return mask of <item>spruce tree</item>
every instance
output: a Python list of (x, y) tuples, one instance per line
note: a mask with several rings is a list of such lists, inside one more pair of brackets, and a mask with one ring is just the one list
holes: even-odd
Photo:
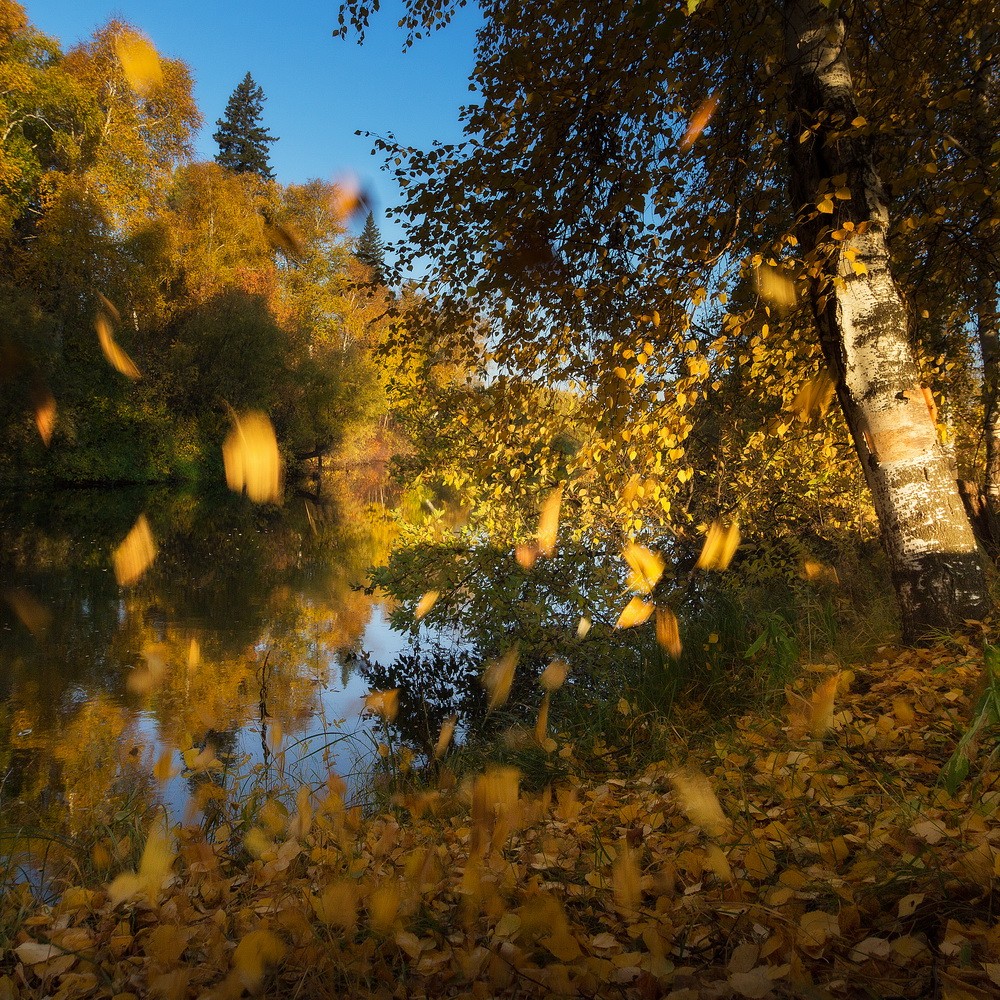
[(375, 222), (373, 212), (369, 211), (364, 227), (357, 241), (354, 253), (357, 259), (371, 269), (373, 280), (384, 285), (386, 278), (386, 268), (383, 239)]
[(237, 173), (256, 173), (266, 180), (273, 180), (274, 176), (269, 161), (269, 146), (277, 140), (261, 123), (263, 104), (266, 99), (262, 89), (248, 73), (229, 98), (223, 118), (217, 120), (218, 130), (213, 136), (220, 149), (215, 159), (222, 167)]

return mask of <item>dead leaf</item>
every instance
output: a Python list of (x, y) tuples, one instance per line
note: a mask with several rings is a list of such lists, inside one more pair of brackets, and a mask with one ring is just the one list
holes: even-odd
[(105, 357), (109, 364), (121, 373), (132, 379), (140, 379), (140, 372), (126, 352), (116, 343), (113, 335), (111, 321), (108, 315), (101, 310), (95, 319), (95, 328), (100, 346)]
[(139, 579), (156, 558), (157, 548), (144, 513), (139, 516), (129, 533), (113, 554), (113, 560), (116, 578), (120, 586), (130, 585)]
[(251, 411), (241, 416), (233, 415), (234, 425), (223, 445), (223, 457), (227, 484), (234, 492), (242, 492), (245, 488), (248, 498), (257, 503), (271, 502), (278, 503), (282, 500), (281, 471), (281, 461), (275, 434), (269, 418), (263, 412)]
[(488, 707), (490, 711), (505, 703), (509, 696), (516, 668), (519, 658), (519, 650), (516, 644), (506, 651), (500, 658), (489, 663), (483, 673), (482, 681), (487, 690), (489, 696)]

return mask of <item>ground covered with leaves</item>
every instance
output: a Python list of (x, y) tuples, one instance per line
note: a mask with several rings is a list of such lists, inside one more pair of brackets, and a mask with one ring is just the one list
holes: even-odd
[[(585, 996), (687, 1000), (721, 997), (992, 997), (1000, 994), (1000, 921), (993, 892), (1000, 869), (1000, 773), (990, 752), (996, 733), (985, 727), (968, 749), (972, 767), (952, 795), (941, 777), (983, 691), (983, 654), (971, 645), (951, 643), (920, 651), (884, 649), (876, 661), (848, 670), (807, 666), (782, 715), (743, 717), (721, 735), (697, 742), (668, 738), (663, 762), (593, 778), (580, 760), (579, 774), (539, 793), (526, 793), (517, 770), (501, 766), (460, 782), (443, 770), (438, 788), (412, 792), (376, 816), (346, 807), (336, 778), (323, 790), (302, 789), (293, 805), (267, 804), (250, 832), (151, 829), (139, 867), (105, 884), (69, 886), (54, 905), (36, 904), (27, 888), (6, 892), (0, 910), (7, 943), (0, 954), (0, 998), (237, 998), (248, 992), (281, 997), (478, 997)], [(573, 764), (574, 748), (562, 743), (555, 751)]]

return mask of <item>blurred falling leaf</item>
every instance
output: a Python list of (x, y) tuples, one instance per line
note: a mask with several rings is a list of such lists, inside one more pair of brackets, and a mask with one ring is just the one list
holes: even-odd
[(526, 570), (530, 570), (534, 565), (539, 554), (538, 544), (532, 543), (530, 544), (518, 544), (515, 549), (515, 558), (519, 566)]
[(551, 693), (547, 691), (543, 698), (536, 721), (535, 730), (534, 730), (536, 742), (542, 747), (547, 749), (547, 744), (551, 743), (554, 749), (555, 743), (548, 738), (548, 720), (551, 697)]
[(32, 595), (20, 588), (12, 588), (4, 591), (3, 596), (19, 619), (31, 633), (37, 637), (41, 637), (47, 630), (52, 620), (52, 614)]
[(377, 933), (384, 934), (390, 930), (397, 917), (401, 900), (399, 888), (395, 883), (383, 882), (371, 894), (367, 900), (367, 908), (372, 929)]
[(161, 755), (154, 765), (153, 770), (154, 777), (160, 782), (166, 782), (180, 773), (180, 768), (176, 767), (174, 763), (174, 751), (166, 750)]
[(577, 628), (577, 636), (581, 639), (585, 638), (590, 630), (592, 624), (590, 618), (586, 616), (581, 616)]
[(134, 91), (141, 96), (147, 96), (157, 87), (163, 84), (163, 73), (158, 54), (150, 41), (131, 29), (118, 32), (114, 40), (114, 49), (126, 79)]
[(352, 174), (345, 174), (335, 179), (329, 201), (329, 208), (336, 221), (341, 225), (345, 225), (361, 214), (370, 210), (371, 199), (361, 185), (356, 175)]
[(155, 901), (166, 878), (171, 871), (175, 855), (172, 840), (168, 834), (165, 819), (156, 819), (151, 826), (141, 859), (138, 873), (121, 873), (108, 887), (108, 894), (113, 906), (135, 895), (144, 895), (151, 903)]
[(109, 364), (121, 373), (132, 379), (140, 378), (140, 372), (126, 352), (114, 341), (111, 318), (105, 311), (99, 311), (95, 319), (95, 328), (102, 351)]
[(569, 665), (564, 661), (556, 659), (547, 666), (539, 677), (539, 683), (547, 692), (551, 692), (559, 688), (565, 681), (569, 671)]
[(264, 228), (265, 234), (268, 240), (274, 248), (279, 250), (292, 260), (296, 260), (303, 255), (304, 247), (302, 239), (298, 232), (293, 227), (278, 223), (265, 221)]
[(787, 308), (793, 307), (797, 301), (797, 294), (794, 282), (783, 269), (765, 264), (760, 264), (755, 271), (755, 278), (759, 295), (769, 302), (780, 307)]
[(256, 992), (260, 986), (267, 967), (280, 961), (287, 951), (285, 943), (271, 931), (264, 929), (258, 929), (250, 932), (244, 936), (235, 950), (232, 957), (233, 967), (244, 987), (251, 992)]
[(623, 909), (632, 910), (637, 908), (641, 900), (640, 881), (640, 870), (633, 851), (624, 840), (620, 845), (612, 870), (612, 883), (616, 904)]
[(541, 506), (537, 537), (538, 552), (545, 557), (551, 557), (555, 551), (559, 520), (562, 495), (562, 487), (558, 487), (550, 492)]
[(423, 594), (414, 611), (414, 619), (419, 622), (433, 608), (439, 597), (439, 592), (435, 590), (430, 590)]
[(312, 905), (317, 917), (322, 923), (339, 927), (347, 931), (353, 931), (357, 921), (357, 888), (350, 880), (338, 880), (324, 887), (319, 896), (312, 899)]
[(692, 147), (694, 143), (707, 126), (715, 111), (718, 103), (718, 95), (712, 94), (703, 100), (694, 113), (680, 144), (680, 151), (685, 152)]
[(379, 716), (387, 721), (393, 721), (398, 713), (399, 688), (381, 692), (372, 692), (365, 697), (364, 702), (365, 710)]
[(821, 582), (835, 584), (840, 584), (839, 576), (835, 567), (830, 566), (816, 560), (806, 559), (803, 564), (802, 576), (807, 580), (814, 582)]
[(457, 715), (452, 715), (442, 723), (438, 739), (433, 753), (434, 759), (439, 759), (443, 756), (451, 742), (457, 723), (458, 718)]
[(699, 771), (692, 769), (672, 771), (668, 777), (677, 795), (681, 808), (690, 821), (701, 828), (710, 837), (718, 837), (728, 829), (729, 822), (707, 777)]
[(35, 394), (34, 403), (34, 415), (37, 430), (44, 444), (49, 446), (54, 429), (57, 413), (57, 405), (54, 397), (48, 389), (42, 389)]
[(126, 586), (138, 580), (155, 559), (157, 554), (157, 548), (145, 516), (140, 515), (129, 533), (113, 554), (113, 561), (116, 578), (119, 585)]
[(281, 462), (276, 438), (269, 418), (263, 412), (251, 411), (241, 416), (233, 414), (234, 425), (223, 445), (223, 455), (227, 484), (234, 492), (240, 492), (245, 488), (248, 497), (255, 502), (280, 502), (282, 497), (281, 478)]
[(711, 842), (706, 846), (704, 863), (705, 867), (716, 875), (722, 882), (733, 882), (733, 876), (731, 867), (725, 854), (717, 844)]
[(166, 676), (168, 664), (169, 647), (164, 643), (155, 643), (151, 642), (145, 644), (142, 649), (143, 663), (136, 665), (128, 676), (126, 684), (129, 690), (138, 694), (148, 694), (163, 681)]
[(682, 646), (679, 634), (679, 626), (677, 617), (670, 609), (661, 607), (656, 609), (655, 629), (657, 641), (661, 647), (672, 659), (678, 659), (682, 651)]
[(641, 594), (650, 594), (661, 577), (665, 568), (665, 564), (662, 556), (641, 545), (634, 543), (629, 543), (623, 552), (623, 556), (630, 569), (628, 585), (635, 592)]
[(515, 671), (519, 657), (519, 650), (516, 644), (510, 648), (497, 660), (491, 661), (487, 666), (483, 674), (482, 681), (488, 692), (488, 707), (491, 711), (506, 702), (509, 695)]
[(834, 395), (834, 381), (825, 369), (817, 375), (809, 379), (803, 386), (789, 405), (789, 408), (801, 422), (807, 422), (822, 417), (828, 410)]
[(808, 735), (815, 739), (821, 739), (833, 728), (835, 700), (842, 673), (838, 672), (822, 681), (808, 698), (789, 689), (785, 691), (789, 709), (789, 735), (795, 740)]
[(696, 564), (695, 569), (714, 570), (725, 570), (731, 561), (739, 545), (740, 537), (738, 521), (734, 521), (726, 527), (720, 521), (714, 521), (708, 530), (705, 542)]
[(628, 605), (622, 611), (615, 625), (616, 629), (629, 628), (643, 623), (652, 615), (655, 609), (653, 604), (637, 596), (632, 598)]
[(201, 662), (201, 655), (200, 644), (196, 638), (191, 638), (188, 649), (187, 665), (189, 669), (197, 668)]

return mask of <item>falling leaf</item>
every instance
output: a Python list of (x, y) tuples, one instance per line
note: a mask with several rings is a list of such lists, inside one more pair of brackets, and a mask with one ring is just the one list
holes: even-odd
[(122, 30), (114, 37), (114, 49), (126, 79), (133, 90), (141, 96), (148, 96), (157, 87), (163, 85), (163, 73), (158, 54), (150, 41), (132, 30)]
[(434, 759), (439, 759), (443, 756), (451, 742), (457, 723), (458, 715), (452, 715), (442, 723), (438, 739), (434, 751)]
[(250, 411), (241, 417), (234, 415), (234, 425), (223, 445), (223, 455), (227, 484), (236, 493), (245, 489), (248, 496), (253, 502), (280, 502), (282, 496), (281, 479), (281, 462), (276, 438), (269, 417), (258, 411)]
[(157, 548), (147, 521), (145, 515), (140, 515), (131, 530), (113, 554), (113, 561), (116, 578), (120, 586), (130, 585), (140, 578), (156, 558)]
[(345, 225), (364, 212), (370, 210), (370, 198), (361, 185), (356, 175), (348, 173), (340, 176), (334, 182), (328, 204), (331, 212), (338, 224)]
[(373, 930), (381, 934), (387, 933), (391, 928), (397, 917), (401, 900), (400, 891), (395, 883), (385, 882), (378, 886), (367, 899), (367, 908), (370, 922)]
[(704, 866), (723, 882), (733, 882), (732, 870), (726, 855), (717, 844), (709, 843), (706, 848), (705, 853)]
[(840, 583), (839, 576), (835, 567), (827, 565), (816, 560), (806, 559), (803, 564), (802, 576), (810, 582), (836, 584)]
[(135, 895), (143, 895), (151, 902), (155, 902), (165, 880), (171, 871), (175, 856), (172, 840), (167, 832), (165, 819), (157, 819), (151, 825), (141, 859), (138, 873), (122, 873), (108, 887), (108, 894), (112, 904), (115, 905)]
[(390, 690), (381, 692), (372, 692), (365, 696), (364, 703), (365, 710), (390, 722), (394, 720), (398, 713), (399, 688)]
[(265, 222), (264, 227), (265, 235), (273, 247), (281, 251), (288, 257), (294, 260), (301, 257), (304, 251), (304, 245), (301, 236), (293, 227), (275, 222)]
[(833, 728), (834, 712), (834, 703), (841, 674), (837, 673), (823, 681), (814, 691), (811, 700), (811, 711), (810, 732), (814, 739), (821, 739)]
[(121, 373), (132, 379), (140, 378), (140, 372), (126, 352), (114, 341), (111, 318), (104, 312), (99, 311), (95, 320), (95, 328), (102, 351), (109, 364)]
[(491, 661), (484, 670), (482, 681), (487, 690), (489, 696), (488, 707), (490, 711), (506, 702), (509, 695), (515, 671), (519, 658), (519, 648), (515, 645), (510, 648), (497, 660)]
[(560, 688), (565, 681), (569, 671), (569, 664), (559, 659), (555, 659), (545, 668), (539, 678), (539, 683), (548, 693)]
[(643, 623), (652, 615), (655, 609), (653, 604), (637, 596), (632, 598), (628, 605), (622, 611), (615, 625), (616, 629), (629, 628)]
[(188, 669), (195, 669), (200, 665), (201, 659), (201, 654), (200, 645), (197, 639), (192, 637), (189, 643), (187, 661)]
[(703, 100), (694, 113), (680, 144), (681, 153), (689, 150), (707, 126), (718, 105), (718, 95), (712, 94)]
[(612, 885), (617, 905), (623, 909), (630, 910), (636, 909), (641, 901), (640, 880), (640, 870), (633, 851), (626, 842), (621, 842), (612, 870)]
[(661, 607), (656, 609), (656, 616), (655, 625), (657, 642), (672, 659), (678, 659), (682, 652), (682, 646), (679, 634), (679, 625), (677, 617), (670, 609)]
[(791, 308), (796, 304), (797, 296), (794, 282), (785, 270), (761, 263), (755, 270), (755, 278), (758, 291), (761, 297), (773, 304), (783, 308)]
[(429, 590), (423, 594), (414, 611), (414, 620), (419, 621), (428, 614), (438, 600), (439, 592), (435, 590)]
[(586, 616), (581, 616), (577, 628), (577, 636), (581, 639), (585, 638), (591, 627), (591, 619)]
[(716, 521), (709, 527), (703, 547), (695, 567), (697, 569), (722, 571), (728, 567), (739, 545), (740, 537), (738, 521), (734, 521), (727, 526), (723, 526), (721, 522)]
[(515, 549), (515, 558), (519, 566), (526, 570), (530, 570), (534, 565), (539, 554), (538, 544), (532, 543), (530, 544), (518, 544)]
[(43, 390), (36, 396), (34, 415), (37, 430), (44, 444), (48, 447), (53, 433), (57, 414), (57, 405), (54, 396), (47, 390)]
[(699, 771), (688, 769), (671, 772), (668, 777), (677, 795), (681, 808), (690, 821), (701, 828), (708, 836), (718, 837), (728, 829), (729, 822), (707, 777)]
[(34, 636), (41, 637), (47, 631), (52, 619), (52, 613), (46, 608), (33, 596), (22, 589), (15, 588), (3, 591), (3, 596), (22, 623)]
[(827, 371), (823, 370), (817, 375), (809, 379), (803, 386), (788, 407), (800, 422), (808, 422), (821, 418), (828, 410), (834, 395), (834, 384), (833, 380)]
[(284, 942), (271, 931), (264, 929), (258, 929), (250, 932), (243, 937), (232, 956), (233, 967), (244, 987), (254, 993), (259, 989), (267, 967), (281, 961), (287, 950)]
[(634, 543), (629, 543), (623, 552), (623, 556), (630, 569), (628, 585), (635, 593), (650, 595), (664, 572), (665, 564), (662, 556), (641, 545)]
[(555, 551), (559, 520), (562, 495), (562, 487), (558, 487), (550, 492), (541, 506), (537, 536), (537, 544), (539, 553), (547, 558), (552, 556)]

